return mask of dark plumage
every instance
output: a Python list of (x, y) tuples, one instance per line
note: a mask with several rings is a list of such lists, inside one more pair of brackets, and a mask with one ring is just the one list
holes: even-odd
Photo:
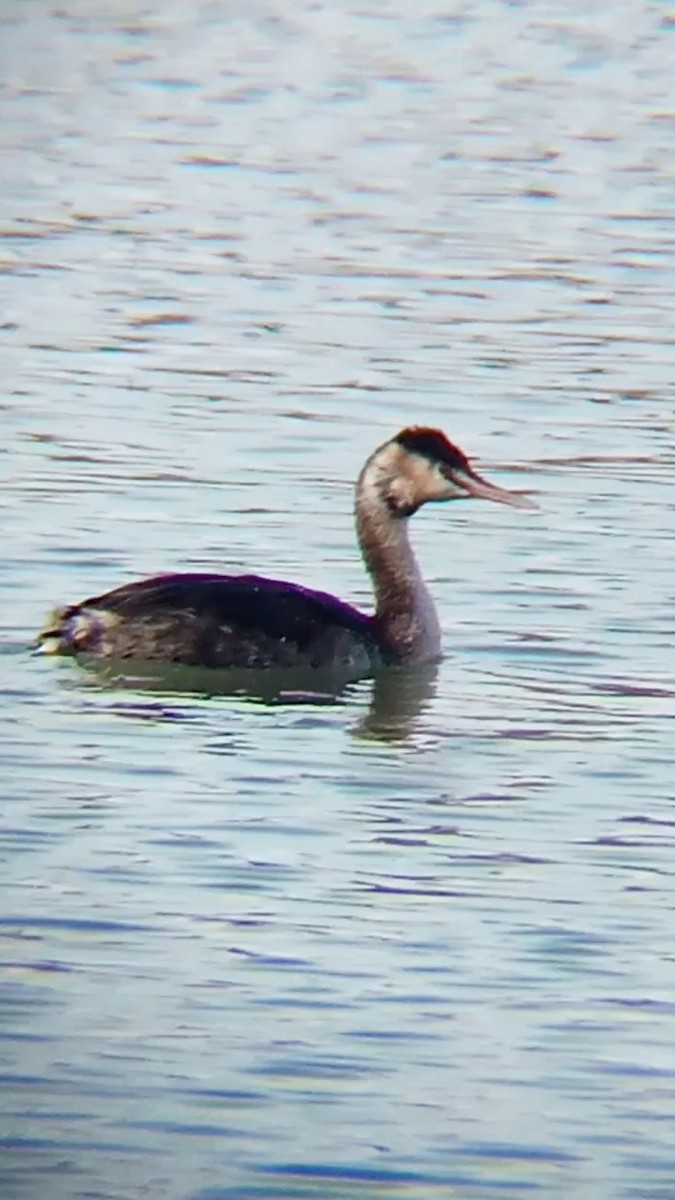
[(442, 431), (430, 428), (417, 426), (404, 429), (395, 437), (394, 442), (410, 453), (422, 455), (431, 462), (453, 468), (465, 470), (470, 467), (469, 460), (462, 450), (449, 440)]
[(251, 575), (233, 576), (214, 574), (167, 574), (127, 585), (56, 612), (40, 636), (41, 640), (59, 639), (61, 651), (124, 659), (155, 660), (213, 667), (263, 668), (288, 665), (317, 667), (328, 661), (345, 667), (368, 657), (372, 641), (371, 618), (333, 596), (289, 583)]

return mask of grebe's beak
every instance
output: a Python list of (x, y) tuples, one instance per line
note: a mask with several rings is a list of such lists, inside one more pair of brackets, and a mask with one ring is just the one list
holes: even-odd
[(460, 489), (468, 497), (479, 498), (523, 509), (537, 509), (538, 506), (526, 493), (508, 490), (486, 480), (470, 468), (454, 468), (448, 473), (454, 485)]

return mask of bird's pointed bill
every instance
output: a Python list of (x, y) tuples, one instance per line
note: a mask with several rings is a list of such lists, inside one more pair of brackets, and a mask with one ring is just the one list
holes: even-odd
[(463, 490), (467, 495), (523, 509), (537, 509), (537, 504), (524, 493), (503, 488), (485, 479), (475, 472), (455, 469), (452, 473), (453, 482)]

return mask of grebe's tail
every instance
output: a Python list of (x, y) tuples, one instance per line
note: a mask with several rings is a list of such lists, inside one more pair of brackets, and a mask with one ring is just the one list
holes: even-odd
[(109, 632), (111, 624), (117, 623), (117, 618), (112, 614), (83, 605), (72, 605), (56, 608), (50, 615), (34, 641), (33, 648), (35, 652), (52, 655), (72, 655), (80, 653), (95, 652), (99, 649), (103, 638)]

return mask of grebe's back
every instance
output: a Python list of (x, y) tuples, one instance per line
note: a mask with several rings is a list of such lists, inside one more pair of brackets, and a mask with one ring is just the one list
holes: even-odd
[(85, 654), (103, 658), (162, 661), (217, 668), (320, 667), (325, 664), (366, 670), (381, 658), (371, 630), (372, 618), (333, 596), (287, 582), (250, 575), (234, 576), (200, 573), (162, 575), (127, 585), (72, 606), (57, 609), (39, 636), (46, 653)]

